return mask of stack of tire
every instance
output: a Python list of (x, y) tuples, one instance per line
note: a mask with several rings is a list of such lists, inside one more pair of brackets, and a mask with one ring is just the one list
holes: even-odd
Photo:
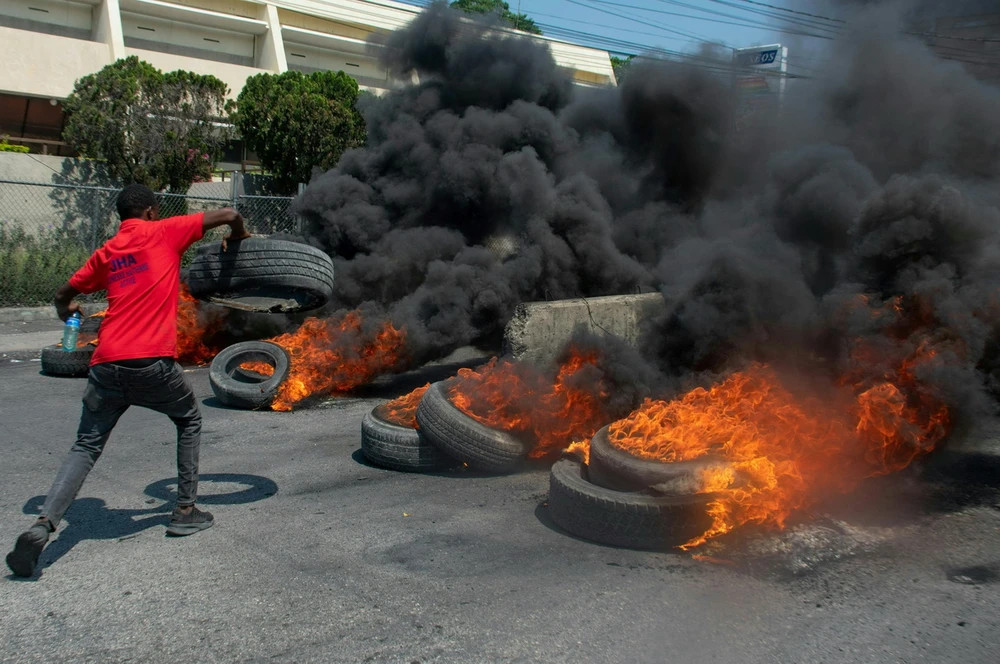
[[(592, 437), (588, 464), (575, 455), (565, 455), (553, 465), (550, 474), (549, 511), (554, 522), (569, 533), (591, 541), (620, 547), (661, 550), (682, 544), (703, 533), (712, 524), (706, 508), (715, 496), (699, 492), (703, 470), (724, 463), (714, 458), (671, 463), (642, 460), (610, 444), (607, 426)], [(531, 447), (508, 432), (488, 428), (456, 407), (447, 396), (450, 380), (431, 385), (423, 395), (416, 410), (416, 427), (406, 427), (388, 420), (382, 406), (374, 408), (362, 421), (362, 452), (374, 464), (395, 470), (421, 472), (447, 469), (461, 463), (473, 469), (493, 473), (508, 473), (517, 470), (523, 463)]]
[(479, 471), (498, 474), (509, 473), (518, 469), (524, 461), (530, 449), (528, 444), (509, 433), (487, 427), (457, 408), (448, 398), (447, 392), (451, 385), (450, 380), (432, 384), (420, 400), (416, 413), (417, 428), (403, 426), (387, 420), (380, 405), (366, 415), (362, 423), (362, 450), (366, 458), (374, 464), (396, 470), (415, 472), (424, 472), (447, 469), (462, 464)]
[[(186, 273), (185, 280), (191, 294), (197, 298), (242, 310), (269, 313), (293, 313), (321, 308), (333, 298), (334, 268), (332, 260), (326, 253), (307, 244), (270, 238), (253, 237), (230, 244), (224, 252), (220, 243), (208, 243), (199, 247), (196, 256)], [(290, 357), (286, 350), (270, 342), (252, 341), (230, 345), (214, 358), (210, 368), (210, 385), (220, 402), (232, 408), (258, 410), (270, 407), (280, 387), (290, 372)], [(274, 371), (265, 375), (240, 368), (246, 362), (266, 362)]]
[[(44, 375), (66, 377), (84, 377), (88, 375), (91, 358), (95, 349), (93, 344), (84, 342), (72, 351), (64, 351), (61, 343), (43, 347), (41, 351), (41, 366)], [(103, 321), (103, 315), (92, 315), (87, 317), (81, 322), (80, 331), (81, 341), (90, 336), (96, 335)]]
[(701, 473), (707, 468), (721, 464), (720, 460), (706, 459), (669, 463), (641, 459), (613, 446), (608, 438), (608, 427), (603, 427), (591, 440), (588, 464), (576, 455), (566, 455), (553, 465), (550, 474), (549, 512), (554, 522), (569, 533), (583, 539), (614, 546), (640, 549), (661, 550), (678, 546), (705, 532), (711, 523), (707, 508), (714, 496), (709, 493), (698, 493)]

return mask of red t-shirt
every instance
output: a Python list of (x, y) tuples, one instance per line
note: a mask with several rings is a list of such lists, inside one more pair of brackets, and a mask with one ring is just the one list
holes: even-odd
[(138, 219), (123, 220), (118, 233), (93, 254), (82, 268), (71, 277), (69, 284), (82, 293), (90, 293), (104, 289), (108, 290), (108, 310), (99, 330), (99, 342), (92, 356), (91, 365), (120, 360), (176, 356), (177, 314), (181, 256), (191, 244), (203, 237), (203, 213), (148, 222)]

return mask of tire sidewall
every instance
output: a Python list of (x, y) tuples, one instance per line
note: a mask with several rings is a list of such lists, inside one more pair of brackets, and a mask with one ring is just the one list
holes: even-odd
[[(262, 408), (270, 405), (280, 386), (289, 375), (291, 367), (290, 356), (285, 349), (271, 342), (252, 341), (235, 344), (224, 349), (214, 358), (210, 366), (209, 377), (211, 386), (217, 398), (226, 405), (241, 408)], [(264, 381), (252, 383), (245, 383), (234, 380), (232, 376), (238, 366), (249, 361), (266, 361), (274, 367), (274, 373)]]

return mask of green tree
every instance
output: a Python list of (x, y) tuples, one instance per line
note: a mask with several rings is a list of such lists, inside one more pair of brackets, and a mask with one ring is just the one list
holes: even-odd
[(627, 74), (630, 65), (635, 57), (636, 56), (630, 55), (626, 58), (623, 58), (614, 56), (610, 56), (611, 65), (614, 71), (616, 80), (618, 84), (621, 84)]
[(231, 105), (226, 84), (214, 76), (182, 71), (164, 73), (135, 56), (120, 60), (77, 81), (73, 92), (64, 104), (68, 116), (63, 135), (65, 141), (85, 157), (103, 160), (111, 176), (123, 184), (141, 183), (156, 191), (185, 192), (195, 180), (211, 178), (212, 169), (233, 133), (225, 121)]
[(508, 3), (502, 0), (455, 0), (449, 6), (467, 13), (482, 14), (497, 13), (502, 21), (514, 28), (526, 32), (541, 35), (542, 31), (532, 19), (524, 14), (512, 12)]
[(364, 121), (355, 107), (359, 94), (358, 83), (346, 73), (325, 71), (305, 74), (295, 71), (279, 74), (259, 74), (249, 78), (238, 98), (232, 121), (250, 149), (258, 155), (263, 168), (274, 176), (276, 185), (283, 191), (293, 194), (297, 183), (309, 181), (314, 168), (329, 169), (335, 166), (345, 150), (363, 145), (367, 136)]

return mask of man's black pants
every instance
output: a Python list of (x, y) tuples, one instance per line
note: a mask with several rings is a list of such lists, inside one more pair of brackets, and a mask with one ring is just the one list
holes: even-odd
[(201, 417), (196, 399), (180, 368), (173, 359), (161, 359), (144, 368), (131, 368), (110, 363), (91, 366), (87, 387), (84, 393), (82, 415), (76, 441), (60, 469), (43, 506), (41, 515), (49, 519), (54, 529), (78, 493), (86, 477), (101, 454), (112, 430), (121, 416), (131, 405), (145, 407), (169, 416), (177, 428), (178, 507), (190, 505), (196, 502), (201, 425)]

